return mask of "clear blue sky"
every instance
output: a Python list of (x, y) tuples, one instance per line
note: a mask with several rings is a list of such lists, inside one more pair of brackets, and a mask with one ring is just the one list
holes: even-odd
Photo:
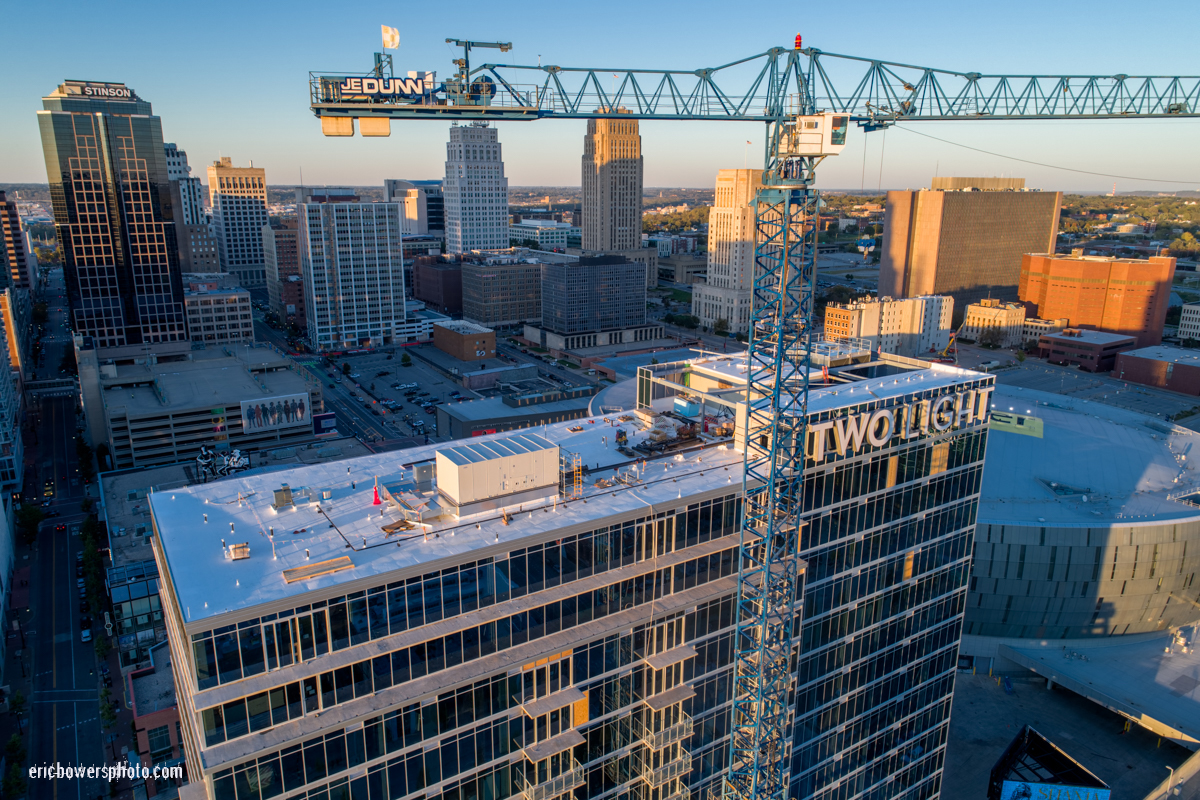
[[(386, 177), (434, 178), (442, 175), (447, 122), (394, 123), (390, 139), (325, 139), (308, 107), (307, 71), (366, 71), (379, 44), (381, 22), (401, 31), (396, 70), (432, 69), (443, 79), (452, 73), (449, 37), (513, 41), (512, 63), (607, 67), (695, 68), (716, 65), (789, 43), (801, 31), (806, 45), (834, 52), (986, 73), (1198, 74), (1200, 61), (1195, 55), (1200, 6), (1195, 0), (1164, 0), (1145, 6), (1113, 2), (886, 2), (761, 4), (708, 0), (582, 4), (528, 1), (517, 4), (465, 0), (453, 3), (227, 2), (8, 2), (0, 26), (4, 78), (0, 85), (0, 182), (44, 182), (46, 178), (35, 118), (41, 98), (65, 78), (124, 81), (155, 106), (167, 138), (187, 150), (195, 175), (220, 154), (267, 168), (268, 182), (311, 184), (379, 184)], [(1118, 179), (1118, 189), (1200, 189), (1200, 120), (1130, 122), (928, 123), (917, 130), (982, 149), (1062, 166), (1138, 177), (1194, 181), (1190, 186)], [(866, 135), (856, 130), (850, 147), (822, 167), (819, 184), (829, 188), (926, 186), (932, 174), (1020, 175), (1042, 189), (1109, 190), (1114, 180), (1030, 166), (938, 143), (901, 130)], [(742, 166), (750, 139), (750, 165), (761, 163), (763, 131), (761, 124), (642, 122), (646, 186), (712, 186), (717, 168)], [(584, 121), (500, 124), (510, 185), (579, 185)]]

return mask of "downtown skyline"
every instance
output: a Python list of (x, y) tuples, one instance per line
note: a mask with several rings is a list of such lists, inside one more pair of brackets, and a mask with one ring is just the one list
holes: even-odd
[[(827, 8), (769, 25), (758, 18), (720, 18), (720, 39), (711, 36), (721, 5), (708, 2), (693, 5), (663, 3), (655, 16), (672, 24), (630, 28), (621, 21), (643, 10), (629, 2), (598, 21), (548, 10), (534, 22), (499, 19), (481, 25), (482, 3), (466, 3), (459, 22), (426, 8), (391, 12), (346, 9), (332, 34), (315, 15), (279, 15), (217, 2), (213, 7), (214, 31), (177, 9), (123, 2), (124, 13), (101, 12), (81, 3), (59, 3), (54, 15), (72, 22), (54, 34), (62, 42), (53, 59), (45, 59), (45, 13), (28, 6), (13, 9), (0, 41), (9, 59), (0, 99), (7, 111), (0, 124), (0, 182), (43, 183), (46, 179), (34, 118), (41, 99), (65, 78), (123, 81), (156, 107), (168, 141), (176, 141), (201, 166), (224, 155), (265, 168), (272, 185), (306, 184), (373, 185), (394, 174), (421, 179), (441, 177), (449, 122), (398, 122), (388, 139), (325, 140), (308, 107), (308, 70), (365, 71), (379, 48), (379, 24), (399, 26), (402, 46), (393, 53), (397, 72), (436, 69), (439, 81), (450, 76), (457, 52), (443, 42), (448, 35), (513, 42), (513, 52), (476, 51), (472, 61), (578, 66), (694, 69), (733, 61), (789, 42), (800, 31), (806, 47), (964, 71), (1052, 74), (1194, 74), (1185, 36), (1200, 16), (1190, 3), (1165, 3), (1153, 20), (1123, 19), (1121, 47), (1110, 46), (1110, 20), (1124, 7), (1102, 2), (1085, 21), (1064, 10), (1015, 2), (997, 16), (935, 2), (916, 15), (878, 3), (865, 4), (867, 26)], [(1076, 122), (925, 123), (868, 134), (854, 128), (846, 151), (823, 168), (819, 186), (826, 189), (884, 189), (926, 186), (933, 175), (1023, 175), (1034, 188), (1069, 191), (1146, 190), (1200, 190), (1200, 154), (1187, 145), (1200, 129), (1198, 120), (1103, 121)], [(761, 124), (642, 121), (646, 186), (706, 187), (717, 169), (762, 166), (763, 130)], [(512, 186), (576, 186), (585, 120), (541, 120), (536, 125), (498, 124)], [(1052, 169), (988, 155), (929, 138), (1062, 167), (1155, 180), (1128, 180)], [(173, 58), (129, 58), (129, 52), (168, 52)], [(976, 33), (985, 24), (990, 36), (982, 45)]]

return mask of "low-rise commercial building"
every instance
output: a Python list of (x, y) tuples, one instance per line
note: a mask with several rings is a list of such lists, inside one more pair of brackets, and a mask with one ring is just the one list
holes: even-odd
[(1054, 364), (1075, 366), (1090, 372), (1107, 372), (1113, 370), (1118, 353), (1136, 348), (1136, 338), (1129, 336), (1099, 331), (1074, 328), (1067, 328), (1058, 333), (1043, 334), (1038, 342), (1038, 356)]
[(682, 253), (664, 258), (660, 257), (658, 268), (658, 279), (669, 283), (690, 284), (705, 282), (709, 265), (703, 253)]
[(437, 406), (437, 432), (455, 439), (467, 438), (508, 431), (513, 431), (588, 417), (589, 402), (596, 389), (592, 387), (581, 387), (573, 390), (553, 390), (535, 394), (515, 395), (511, 394)]
[(578, 233), (578, 229), (569, 224), (548, 220), (527, 218), (517, 222), (510, 223), (509, 228), (510, 243), (514, 246), (536, 247), (536, 249), (565, 251), (569, 243), (569, 236), (572, 231)]
[(440, 350), (464, 362), (485, 360), (496, 356), (496, 346), (495, 331), (463, 320), (455, 321), (449, 320), (434, 324), (432, 330), (432, 343)]
[(1165, 345), (1157, 345), (1152, 347), (1131, 349), (1118, 354), (1113, 372), (1113, 377), (1130, 382), (1169, 390), (1200, 397), (1200, 351)]
[[(130, 701), (137, 744), (137, 757), (145, 768), (165, 768), (186, 765), (170, 650), (167, 642), (163, 642), (150, 650), (151, 665), (129, 674)], [(153, 797), (170, 792), (186, 782), (186, 772), (183, 780), (165, 777), (156, 777), (145, 781), (146, 797)], [(161, 621), (161, 610), (156, 615)]]
[(922, 296), (897, 300), (890, 297), (860, 299), (846, 304), (829, 304), (825, 310), (825, 336), (831, 339), (852, 338), (867, 340), (877, 352), (916, 358), (927, 353), (940, 351), (949, 345), (954, 302), (950, 296)]
[(1066, 318), (1048, 319), (1031, 318), (1026, 316), (1023, 327), (1023, 344), (1028, 345), (1037, 343), (1041, 336), (1050, 333), (1056, 333), (1068, 327), (1070, 321)]
[(116, 469), (194, 460), (205, 446), (219, 455), (235, 450), (247, 452), (314, 440), (312, 415), (323, 410), (321, 385), (272, 348), (241, 346), (226, 355), (219, 350), (193, 351), (190, 360), (161, 363), (124, 365), (98, 363), (94, 349), (77, 348), (83, 402), (93, 442), (107, 441)]
[(203, 343), (209, 346), (225, 344), (243, 344), (255, 341), (250, 291), (237, 285), (232, 275), (221, 273), (211, 274), (189, 274), (183, 276), (185, 309), (189, 334), (193, 343)]
[(966, 307), (960, 338), (982, 343), (987, 343), (1006, 348), (1020, 345), (1025, 339), (1025, 307), (1017, 303), (1011, 303), (993, 299), (983, 299)]

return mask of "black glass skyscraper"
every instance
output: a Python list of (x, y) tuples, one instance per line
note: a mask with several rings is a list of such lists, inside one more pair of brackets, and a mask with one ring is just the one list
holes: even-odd
[(121, 357), (123, 347), (131, 357), (147, 349), (157, 352), (180, 349), (187, 339), (174, 215), (160, 119), (153, 115), (151, 105), (123, 84), (67, 81), (43, 99), (44, 109), (38, 115), (57, 232), (62, 246), (68, 294), (76, 331), (113, 357)]

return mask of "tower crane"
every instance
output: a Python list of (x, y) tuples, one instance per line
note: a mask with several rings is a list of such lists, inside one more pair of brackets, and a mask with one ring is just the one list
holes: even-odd
[(389, 135), (392, 119), (509, 120), (613, 118), (663, 120), (754, 121), (766, 123), (765, 161), (756, 210), (757, 237), (748, 359), (748, 403), (730, 759), (722, 789), (728, 800), (785, 800), (788, 790), (802, 579), (801, 514), (816, 261), (818, 196), (814, 186), (816, 166), (845, 147), (851, 122), (870, 132), (902, 122), (949, 120), (1006, 120), (1200, 117), (1200, 76), (981, 75), (829, 53), (804, 47), (798, 34), (792, 48), (777, 47), (721, 66), (687, 70), (608, 69), (487, 63), (471, 68), (467, 56), (471, 47), (511, 48), (510, 44), (446, 40), (464, 48), (454, 77), (439, 86), (429, 73), (411, 73), (403, 80), (392, 75), (390, 56), (376, 55), (375, 68), (359, 74), (310, 74), (310, 104), (326, 135), (353, 135), (356, 118), (363, 135)]

